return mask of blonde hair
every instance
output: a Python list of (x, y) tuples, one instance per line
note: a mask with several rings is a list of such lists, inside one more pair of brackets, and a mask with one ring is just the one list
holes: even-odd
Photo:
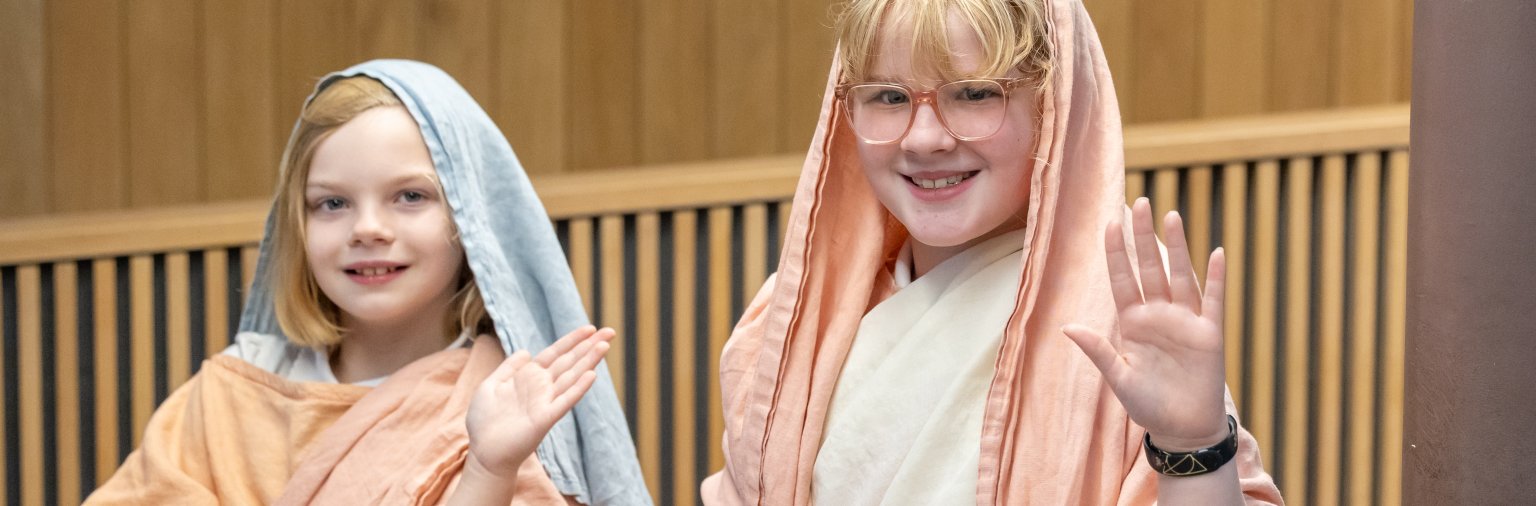
[[(341, 126), (364, 112), (377, 107), (403, 107), (403, 103), (382, 83), (367, 77), (351, 77), (338, 80), (325, 87), (305, 106), (284, 155), (279, 178), (276, 199), (277, 222), (273, 234), (273, 266), (271, 277), (276, 315), (281, 328), (290, 341), (307, 347), (322, 347), (339, 343), (347, 329), (342, 325), (340, 308), (321, 290), (308, 264), (306, 249), (306, 224), (308, 209), (304, 196), (312, 159), (318, 146)], [(450, 307), (457, 307), (444, 322), (445, 338), (456, 336), (469, 327), (478, 333), (490, 331), (491, 327), (480, 293), (467, 264), (463, 262)], [(459, 238), (456, 226), (450, 240), (457, 242)], [(441, 182), (433, 178), (442, 195)]]
[[(867, 79), (871, 62), (883, 27), (897, 25), (910, 28), (912, 36), (912, 62), (915, 68), (922, 62), (944, 79), (1001, 76), (1014, 68), (1043, 88), (1048, 83), (1053, 60), (1047, 40), (1049, 27), (1041, 0), (851, 0), (844, 5), (836, 20), (835, 28), (837, 41), (841, 51), (838, 64), (846, 82), (859, 82)], [(984, 52), (980, 57), (982, 64), (973, 75), (964, 75), (955, 68), (949, 45), (947, 19), (951, 9), (956, 10), (978, 37)]]

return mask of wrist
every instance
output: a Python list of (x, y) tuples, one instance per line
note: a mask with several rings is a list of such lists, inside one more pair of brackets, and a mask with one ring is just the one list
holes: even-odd
[(515, 482), (518, 475), (518, 467), (515, 466), (508, 470), (495, 470), (487, 466), (476, 457), (475, 452), (469, 450), (464, 469), (464, 478), (467, 479), (485, 480), (491, 482), (502, 482), (509, 485)]
[(1197, 450), (1214, 446), (1224, 441), (1230, 435), (1226, 416), (1224, 415), (1217, 424), (1209, 430), (1204, 432), (1204, 436), (1190, 437), (1172, 436), (1155, 432), (1148, 431), (1149, 438), (1154, 446), (1167, 452), (1192, 452)]

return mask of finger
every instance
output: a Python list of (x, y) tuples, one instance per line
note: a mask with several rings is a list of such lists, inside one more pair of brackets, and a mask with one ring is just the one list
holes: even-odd
[(1192, 265), (1181, 217), (1175, 212), (1169, 212), (1164, 221), (1167, 250), (1169, 257), (1171, 301), (1197, 312), (1201, 310), (1200, 289)]
[(1119, 353), (1103, 335), (1085, 326), (1076, 324), (1070, 324), (1062, 327), (1061, 331), (1080, 348), (1107, 379), (1115, 376), (1120, 362)]
[(1162, 257), (1155, 230), (1153, 226), (1149, 201), (1143, 196), (1137, 200), (1133, 206), (1132, 225), (1143, 296), (1148, 303), (1170, 301), (1168, 293), (1168, 282), (1163, 267)]
[(576, 361), (585, 355), (596, 345), (606, 346), (606, 342), (588, 339), (583, 341), (567, 353), (560, 356), (546, 368), (550, 378), (557, 378), (569, 370)]
[(577, 379), (586, 372), (593, 371), (599, 363), (609, 348), (609, 344), (605, 342), (599, 342), (594, 347), (569, 369), (556, 377), (553, 387), (553, 391), (558, 393), (570, 388)]
[(1208, 264), (1206, 290), (1204, 296), (1201, 315), (1213, 321), (1218, 328), (1222, 328), (1224, 318), (1225, 286), (1225, 269), (1226, 271), (1224, 248), (1218, 248), (1212, 254)]
[(565, 335), (540, 352), (534, 360), (542, 366), (547, 366), (560, 355), (565, 353), (577, 344), (585, 340), (598, 330), (591, 325), (583, 325)]
[(1123, 311), (1142, 302), (1140, 288), (1130, 264), (1122, 225), (1118, 220), (1114, 220), (1107, 226), (1105, 239), (1106, 253), (1111, 289), (1117, 308)]
[(573, 384), (566, 390), (553, 399), (550, 405), (559, 410), (556, 412), (562, 415), (573, 407), (590, 388), (595, 382), (597, 375), (594, 371), (584, 371), (578, 376)]

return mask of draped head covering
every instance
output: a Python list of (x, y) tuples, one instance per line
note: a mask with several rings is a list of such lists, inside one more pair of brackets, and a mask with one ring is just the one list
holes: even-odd
[[(588, 322), (568, 266), (547, 215), (507, 140), (482, 108), (451, 76), (429, 64), (400, 60), (374, 60), (329, 75), (322, 79), (309, 100), (330, 84), (345, 77), (366, 76), (382, 83), (398, 97), (419, 127), (444, 190), (467, 260), (505, 353), (527, 350), (534, 355), (564, 334)], [(589, 505), (650, 504), (632, 442), (605, 363), (596, 368), (598, 379), (573, 410), (554, 425), (535, 452), (559, 491)], [(281, 335), (273, 306), (273, 288), (268, 275), (277, 208), (268, 217), (255, 277), (242, 314), (239, 331)]]
[[(1156, 478), (1140, 453), (1141, 428), (1135, 426), (1092, 363), (1059, 329), (1066, 323), (1081, 323), (1097, 329), (1115, 329), (1116, 309), (1109, 286), (1103, 241), (1106, 224), (1125, 215), (1121, 122), (1107, 64), (1097, 35), (1080, 0), (1043, 0), (1054, 70), (1041, 95), (1023, 245), (1022, 274), (1012, 315), (1007, 324), (984, 408), (977, 504), (1114, 504), (1154, 502)], [(718, 504), (806, 504), (832, 394), (863, 315), (895, 290), (890, 265), (909, 233), (881, 206), (861, 170), (856, 138), (832, 89), (843, 79), (834, 64), (815, 133), (795, 195), (779, 269), (746, 312), (722, 354), (721, 374), (727, 468), (704, 483), (705, 500)], [(1254, 440), (1244, 431), (1236, 461), (1245, 492), (1277, 503), (1278, 493), (1260, 466)]]

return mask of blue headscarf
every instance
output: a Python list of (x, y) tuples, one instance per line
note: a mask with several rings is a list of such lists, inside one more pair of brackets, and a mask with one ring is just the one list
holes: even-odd
[[(432, 65), (406, 60), (373, 60), (324, 77), (310, 98), (338, 79), (364, 75), (385, 84), (403, 103), (420, 128), (445, 193), (470, 267), (505, 353), (524, 349), (536, 354), (562, 335), (589, 322), (549, 218), (507, 140), (486, 113), (452, 77)], [(597, 367), (598, 380), (569, 413), (556, 423), (537, 448), (536, 455), (559, 491), (590, 505), (650, 504), (628, 429), (605, 363)], [(240, 331), (282, 335), (274, 311), (268, 271), (276, 208), (268, 217), (257, 272), (241, 317)]]

